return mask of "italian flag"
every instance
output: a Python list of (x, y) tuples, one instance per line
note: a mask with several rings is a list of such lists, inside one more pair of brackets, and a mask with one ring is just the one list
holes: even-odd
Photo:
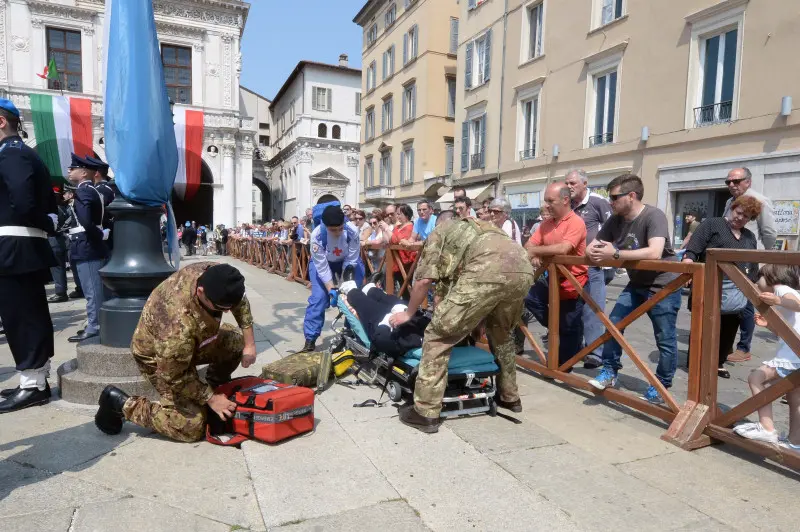
[(36, 150), (45, 163), (54, 181), (65, 181), (73, 152), (82, 157), (94, 155), (92, 137), (91, 100), (84, 98), (38, 94), (31, 94), (30, 98), (35, 137), (37, 142)]
[(202, 151), (204, 131), (204, 115), (202, 111), (192, 110), (176, 105), (174, 109), (174, 127), (178, 152), (178, 166), (174, 186), (175, 194), (183, 201), (190, 201), (198, 191), (201, 181)]

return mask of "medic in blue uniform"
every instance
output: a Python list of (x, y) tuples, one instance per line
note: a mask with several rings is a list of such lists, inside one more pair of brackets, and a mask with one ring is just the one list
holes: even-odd
[(321, 335), (326, 309), (336, 304), (338, 296), (334, 281), (334, 275), (348, 276), (350, 270), (353, 278), (359, 286), (364, 278), (364, 268), (360, 254), (360, 242), (358, 233), (346, 224), (343, 210), (338, 206), (329, 206), (322, 213), (322, 224), (313, 230), (310, 240), (312, 260), (309, 261), (309, 279), (311, 283), (311, 295), (308, 301), (304, 322), (305, 344), (302, 351), (314, 351), (316, 339)]

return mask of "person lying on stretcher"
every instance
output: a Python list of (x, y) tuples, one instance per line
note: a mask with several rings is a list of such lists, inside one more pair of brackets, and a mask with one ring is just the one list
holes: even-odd
[(354, 281), (348, 281), (340, 285), (339, 292), (344, 295), (344, 300), (348, 307), (359, 319), (371, 343), (375, 349), (392, 357), (399, 357), (414, 349), (422, 346), (424, 331), (431, 319), (422, 312), (418, 312), (407, 322), (395, 328), (389, 325), (389, 318), (391, 314), (406, 311), (407, 306), (406, 302), (395, 296), (387, 294), (373, 283), (367, 284), (359, 290)]

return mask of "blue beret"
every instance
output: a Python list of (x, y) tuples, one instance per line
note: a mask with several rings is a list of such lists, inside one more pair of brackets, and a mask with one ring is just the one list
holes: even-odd
[(20, 118), (20, 113), (16, 106), (10, 100), (6, 99), (0, 98), (0, 108), (1, 108), (11, 113), (18, 118)]

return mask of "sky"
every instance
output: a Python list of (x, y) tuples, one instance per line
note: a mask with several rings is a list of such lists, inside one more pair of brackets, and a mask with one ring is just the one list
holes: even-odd
[(308, 60), (336, 64), (341, 53), (348, 54), (350, 67), (361, 68), (362, 29), (351, 21), (367, 0), (249, 0), (250, 8), (242, 40), (242, 64), (241, 85), (271, 100), (300, 60)]

